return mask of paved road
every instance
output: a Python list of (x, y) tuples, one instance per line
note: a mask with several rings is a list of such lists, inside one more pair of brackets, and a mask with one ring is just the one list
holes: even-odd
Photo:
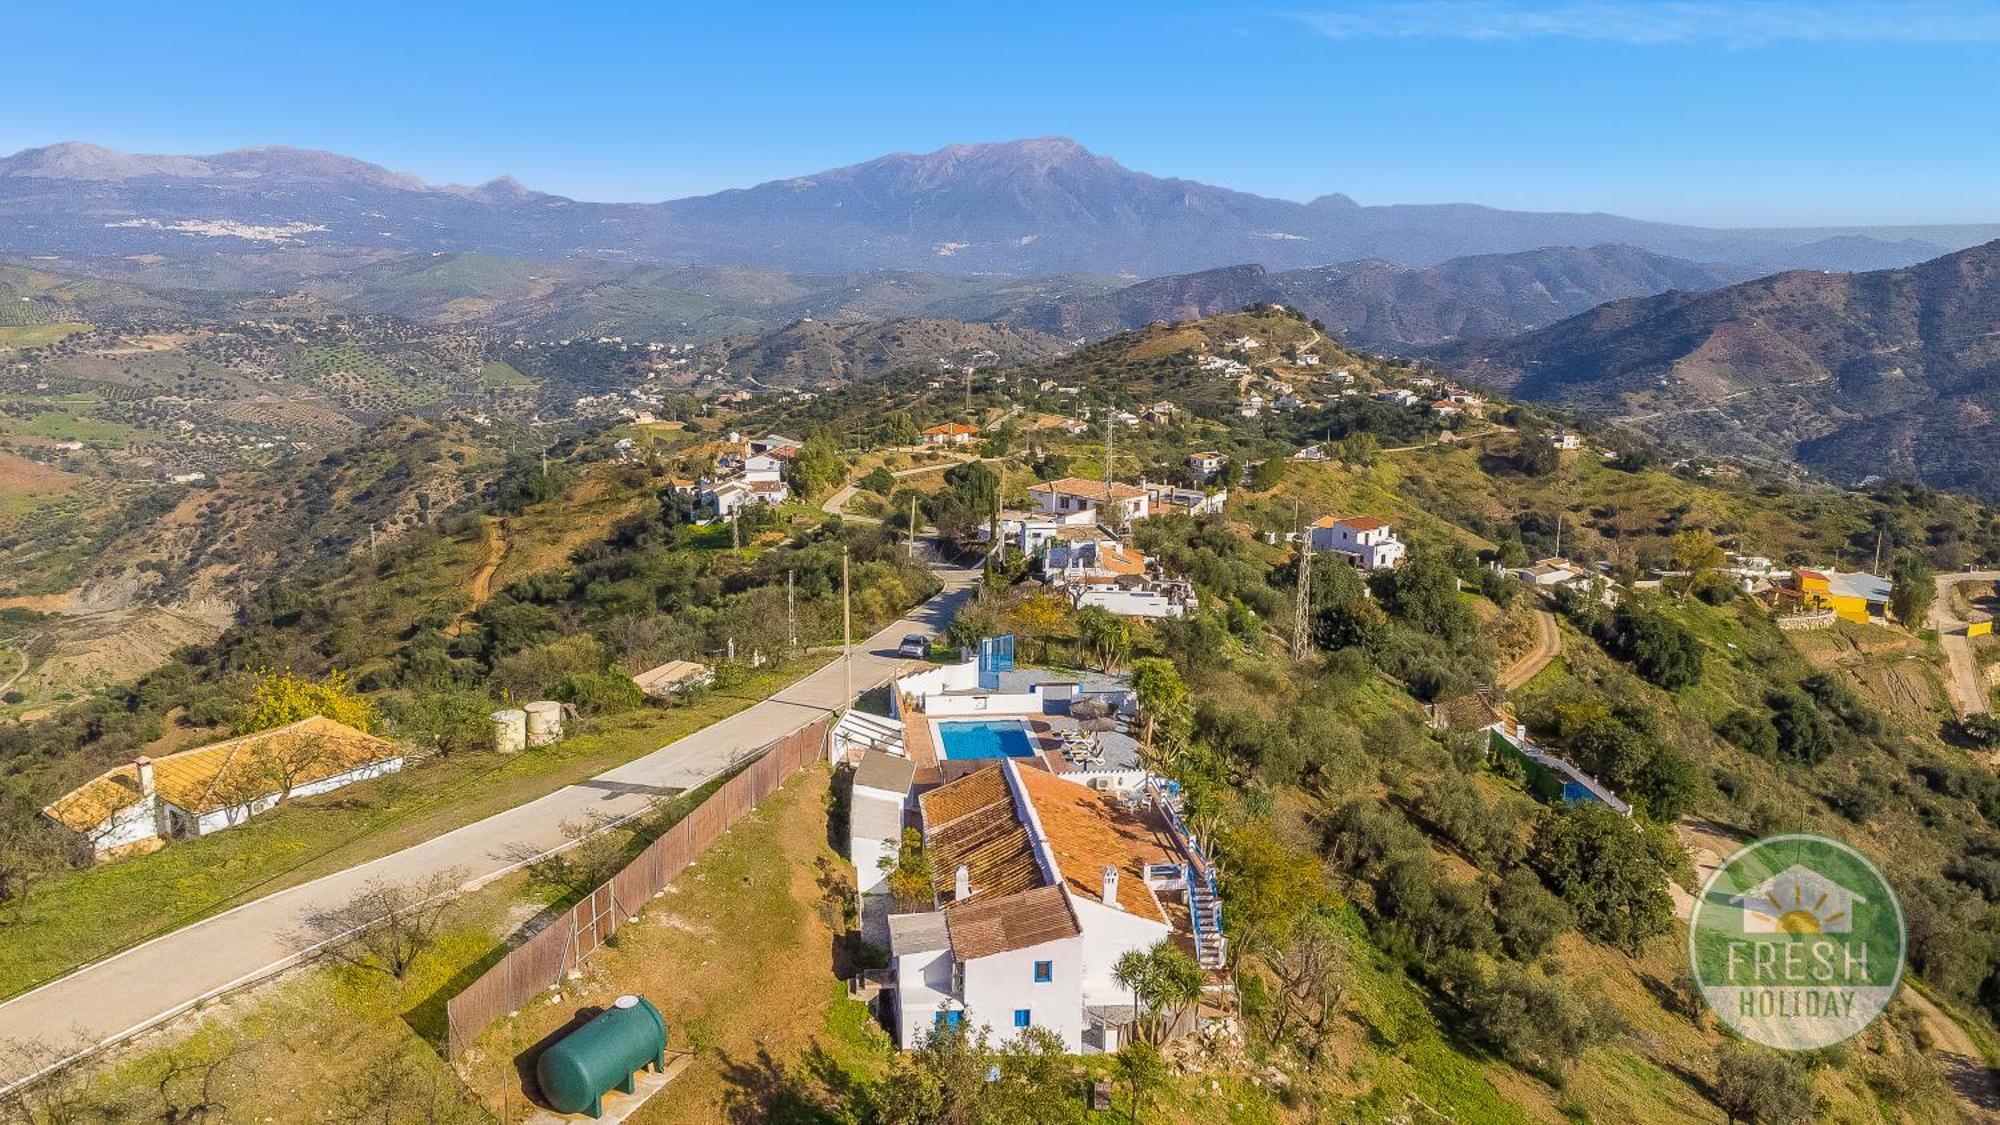
[[(0, 1044), (28, 1044), (39, 1057), (30, 1065), (0, 1051), (0, 1076), (0, 1089), (36, 1066), (135, 1034), (219, 993), (247, 984), (297, 962), (312, 942), (299, 932), (307, 912), (343, 904), (370, 882), (408, 883), (446, 872), (461, 872), (467, 887), (495, 878), (566, 842), (559, 825), (594, 815), (616, 818), (642, 812), (653, 797), (698, 785), (745, 754), (846, 704), (844, 665), (837, 660), (760, 703), (623, 766), (397, 853), (267, 896), (108, 958), (0, 1005)], [(906, 633), (938, 633), (975, 586), (978, 570), (939, 569), (946, 591), (855, 647), (852, 682), (858, 692), (885, 681), (906, 663), (894, 654), (898, 642)]]
[(1965, 622), (1957, 617), (1950, 604), (1951, 586), (1968, 581), (2000, 582), (2000, 570), (1943, 573), (1937, 576), (1936, 592), (1931, 611), (1931, 624), (1937, 633), (1940, 647), (1946, 658), (1954, 703), (1961, 716), (1990, 711), (1989, 693), (1972, 654), (1969, 641), (1964, 634)]

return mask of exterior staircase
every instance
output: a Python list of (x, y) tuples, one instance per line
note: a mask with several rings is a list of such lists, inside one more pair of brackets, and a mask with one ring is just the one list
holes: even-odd
[(903, 724), (898, 720), (850, 708), (842, 716), (832, 731), (832, 743), (835, 760), (843, 758), (850, 752), (874, 750), (900, 755), (905, 755)]
[(1209, 879), (1202, 871), (1191, 866), (1188, 879), (1188, 901), (1196, 947), (1197, 961), (1206, 969), (1220, 969), (1226, 966), (1227, 952), (1226, 938), (1222, 929), (1220, 900)]

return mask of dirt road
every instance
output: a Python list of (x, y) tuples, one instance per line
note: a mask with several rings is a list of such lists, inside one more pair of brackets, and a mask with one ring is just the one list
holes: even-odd
[(1936, 592), (1931, 611), (1931, 624), (1937, 633), (1939, 646), (1945, 656), (1954, 705), (1961, 716), (1990, 712), (1989, 693), (1973, 656), (1968, 638), (1964, 634), (1966, 622), (1958, 617), (1952, 606), (1951, 589), (1961, 582), (2000, 582), (2000, 570), (1945, 573), (1936, 578)]
[(1499, 675), (1497, 683), (1502, 692), (1510, 692), (1521, 688), (1544, 669), (1562, 650), (1561, 632), (1552, 613), (1537, 608), (1534, 612), (1535, 622), (1535, 639), (1532, 647)]

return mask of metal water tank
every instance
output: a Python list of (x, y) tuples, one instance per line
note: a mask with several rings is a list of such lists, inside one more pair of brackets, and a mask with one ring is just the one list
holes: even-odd
[(602, 1116), (602, 1095), (614, 1088), (628, 1094), (636, 1092), (633, 1073), (649, 1066), (664, 1072), (667, 1025), (658, 1010), (641, 996), (621, 996), (609, 1009), (542, 1051), (536, 1062), (537, 1083), (545, 1102), (561, 1113), (587, 1113), (594, 1118)]
[(490, 717), (493, 725), (494, 743), (495, 749), (502, 753), (515, 753), (525, 749), (527, 742), (527, 713), (519, 709), (503, 709), (492, 713)]
[(528, 703), (525, 708), (526, 718), (526, 742), (529, 747), (539, 747), (554, 744), (563, 738), (563, 718), (562, 703), (544, 700)]

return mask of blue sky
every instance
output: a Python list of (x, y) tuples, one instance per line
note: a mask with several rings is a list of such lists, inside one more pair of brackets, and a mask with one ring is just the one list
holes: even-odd
[(951, 142), (1065, 134), (1133, 168), (1300, 200), (1339, 190), (1365, 203), (1466, 201), (1537, 210), (1604, 210), (1650, 218), (1729, 225), (2000, 221), (2000, 3), (1777, 0), (1768, 3), (1463, 0), (1202, 5), (1177, 3), (681, 4), (380, 4), (54, 3), (14, 5), (0, 78), (0, 152), (74, 138), (139, 152), (206, 152), (264, 142), (333, 149), (439, 181), (475, 182), (507, 172), (538, 188), (589, 199), (661, 199), (710, 191)]

